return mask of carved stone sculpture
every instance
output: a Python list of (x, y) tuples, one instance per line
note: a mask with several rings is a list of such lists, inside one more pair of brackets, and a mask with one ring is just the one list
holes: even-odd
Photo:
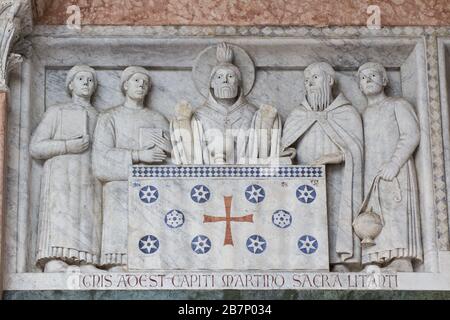
[(30, 152), (33, 158), (45, 161), (43, 167), (38, 233), (38, 249), (36, 263), (47, 272), (58, 272), (75, 268), (68, 265), (80, 266), (82, 271), (96, 270), (94, 266), (99, 264), (101, 229), (101, 205), (99, 201), (102, 187), (92, 174), (91, 157), (91, 142), (97, 119), (97, 112), (90, 102), (91, 98), (97, 87), (96, 72), (88, 66), (75, 66), (68, 73), (66, 83), (67, 90), (72, 96), (72, 102), (64, 105), (53, 106), (46, 111), (41, 122), (33, 133), (30, 145)]
[(21, 36), (23, 36), (31, 32), (32, 17), (31, 12), (31, 4), (29, 0), (0, 0), (0, 90), (7, 90), (8, 75), (11, 69), (23, 60), (22, 56), (16, 53), (11, 52), (14, 46)]
[(358, 72), (359, 76), (360, 88), (368, 100), (368, 107), (364, 113), (363, 118), (365, 138), (365, 171), (364, 175), (365, 191), (369, 208), (380, 215), (383, 227), (381, 232), (375, 240), (376, 244), (363, 249), (362, 256), (362, 264), (375, 264), (387, 270), (412, 272), (412, 261), (423, 261), (419, 209), (419, 198), (415, 165), (413, 155), (420, 142), (420, 127), (412, 105), (403, 98), (395, 98), (386, 96), (384, 89), (388, 83), (387, 73), (384, 67), (377, 63), (366, 63), (360, 67)]
[(222, 43), (215, 47), (208, 48), (199, 55), (194, 70), (194, 79), (199, 90), (207, 99), (203, 105), (194, 111), (185, 101), (176, 107), (177, 113), (175, 118), (171, 123), (171, 136), (174, 149), (174, 162), (178, 164), (242, 164), (249, 163), (253, 164), (279, 160), (280, 152), (279, 148), (280, 142), (281, 120), (276, 109), (270, 106), (262, 106), (259, 110), (245, 98), (252, 88), (255, 77), (255, 72), (253, 63), (245, 51), (238, 47)]
[(297, 107), (288, 117), (283, 130), (282, 147), (286, 150), (292, 145), (295, 149), (298, 164), (306, 164), (327, 165), (327, 203), (329, 215), (329, 228), (330, 262), (335, 271), (341, 271), (348, 270), (348, 267), (357, 268), (360, 263), (360, 243), (354, 234), (352, 228), (352, 223), (360, 207), (362, 198), (363, 144), (363, 133), (361, 119), (357, 111), (342, 94), (334, 98), (332, 92), (333, 85), (335, 81), (335, 73), (332, 67), (327, 63), (314, 63), (305, 69), (305, 78), (306, 96), (301, 106)]
[(120, 271), (127, 264), (128, 206), (128, 181), (129, 172), (131, 164), (162, 164), (172, 150), (169, 138), (169, 123), (162, 115), (144, 106), (144, 100), (151, 87), (151, 78), (146, 69), (139, 67), (129, 67), (123, 71), (121, 78), (121, 88), (125, 96), (125, 103), (106, 112), (99, 117), (98, 124), (95, 132), (93, 156), (93, 163), (95, 175), (104, 183), (103, 190), (103, 230), (101, 264), (113, 271)]

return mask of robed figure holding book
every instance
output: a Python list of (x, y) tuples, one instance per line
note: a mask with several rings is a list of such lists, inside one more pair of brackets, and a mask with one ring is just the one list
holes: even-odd
[(71, 103), (51, 107), (47, 110), (32, 136), (30, 146), (31, 156), (37, 160), (44, 160), (43, 168), (39, 214), (37, 265), (47, 272), (61, 272), (81, 268), (81, 271), (96, 271), (95, 266), (99, 263), (101, 228), (101, 211), (100, 198), (101, 186), (92, 174), (91, 157), (91, 143), (97, 119), (98, 112), (91, 104), (90, 100), (97, 87), (97, 82), (95, 70), (87, 66), (75, 66), (68, 73), (66, 81), (66, 88), (72, 99)]
[(169, 135), (169, 122), (159, 113), (144, 106), (144, 101), (152, 85), (150, 76), (146, 69), (139, 67), (129, 67), (123, 71), (121, 78), (121, 89), (126, 98), (124, 103), (101, 114), (95, 133), (93, 152), (93, 164), (95, 176), (103, 182), (103, 228), (101, 264), (110, 271), (123, 271), (127, 264), (128, 208), (128, 177), (131, 164), (162, 164), (171, 150)]

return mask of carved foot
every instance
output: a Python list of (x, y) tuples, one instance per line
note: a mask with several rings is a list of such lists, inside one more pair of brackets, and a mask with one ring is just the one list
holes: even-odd
[(370, 274), (375, 273), (381, 273), (381, 267), (375, 264), (369, 264), (367, 265), (366, 265), (362, 271), (362, 272)]
[(80, 271), (83, 273), (106, 273), (106, 271), (98, 268), (93, 265), (84, 265), (80, 266)]
[(44, 273), (53, 273), (66, 272), (69, 266), (68, 264), (60, 260), (51, 260), (45, 264), (44, 271)]
[(71, 265), (67, 267), (66, 272), (69, 273), (79, 273), (81, 272), (81, 268), (77, 265)]
[(383, 268), (382, 269), (383, 271), (392, 272), (413, 272), (413, 269), (411, 259), (401, 258), (397, 259), (394, 259), (390, 264)]
[(345, 273), (350, 272), (349, 267), (343, 264), (336, 264), (331, 266), (331, 270), (332, 272)]
[(115, 266), (110, 268), (109, 267), (108, 272), (116, 273), (120, 273), (127, 272), (127, 268), (124, 266)]

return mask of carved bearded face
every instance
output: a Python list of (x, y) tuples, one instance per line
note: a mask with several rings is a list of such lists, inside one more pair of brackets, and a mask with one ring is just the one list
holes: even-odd
[(375, 69), (367, 69), (360, 72), (359, 76), (360, 86), (361, 91), (367, 96), (374, 95), (381, 93), (386, 85), (387, 81), (384, 76), (379, 70)]
[(334, 79), (319, 67), (314, 67), (305, 71), (305, 79), (306, 97), (311, 107), (315, 110), (322, 111), (326, 108), (331, 104), (332, 94), (332, 87), (334, 83)]
[(150, 80), (148, 76), (140, 73), (136, 73), (124, 84), (124, 88), (126, 92), (127, 96), (134, 100), (143, 100), (147, 94), (151, 85)]
[(237, 97), (239, 92), (239, 81), (238, 77), (235, 72), (235, 71), (229, 68), (220, 68), (214, 75), (211, 82), (211, 87), (213, 91), (215, 98), (222, 99), (233, 99)]
[(80, 97), (89, 98), (91, 97), (95, 90), (95, 83), (94, 76), (89, 72), (84, 72), (84, 71), (76, 74), (76, 75), (72, 81), (69, 86), (70, 91), (71, 90), (72, 94)]

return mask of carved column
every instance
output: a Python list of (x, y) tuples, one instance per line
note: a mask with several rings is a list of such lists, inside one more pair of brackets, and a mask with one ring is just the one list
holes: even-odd
[(5, 244), (4, 243), (4, 234), (5, 220), (4, 222), (6, 203), (5, 195), (6, 187), (6, 144), (8, 97), (9, 88), (8, 87), (8, 75), (11, 69), (18, 63), (22, 61), (22, 57), (18, 54), (12, 53), (14, 45), (22, 36), (31, 31), (32, 27), (32, 9), (30, 0), (0, 0), (0, 245), (0, 300), (3, 292), (3, 256)]

